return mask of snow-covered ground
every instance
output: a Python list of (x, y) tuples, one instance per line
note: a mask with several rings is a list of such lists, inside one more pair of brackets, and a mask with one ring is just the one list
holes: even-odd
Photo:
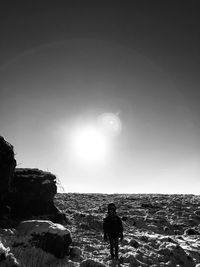
[[(14, 240), (16, 240), (16, 230), (0, 230), (0, 236), (1, 240), (5, 247), (9, 247), (16, 259), (22, 266), (41, 267), (45, 266), (88, 267), (119, 266), (125, 266), (134, 267), (145, 266), (158, 267), (162, 266), (179, 267), (196, 267), (200, 266), (200, 197), (192, 195), (128, 195), (82, 194), (57, 194), (55, 198), (55, 203), (57, 207), (65, 213), (68, 219), (68, 223), (64, 226), (71, 232), (72, 240), (70, 256), (63, 259), (57, 259), (51, 255), (44, 255), (33, 248), (28, 251), (28, 256), (25, 248), (12, 246)], [(107, 211), (107, 203), (114, 202), (117, 207), (117, 213), (122, 218), (124, 230), (124, 240), (120, 243), (119, 256), (119, 261), (110, 259), (109, 250), (109, 244), (103, 241), (102, 221)], [(36, 261), (39, 256), (42, 259)]]
[(183, 267), (197, 266), (200, 261), (200, 197), (192, 195), (123, 195), (85, 194), (57, 194), (55, 202), (60, 209), (65, 212), (71, 223), (68, 227), (71, 231), (73, 240), (73, 245), (81, 248), (83, 259), (91, 259), (108, 265), (116, 264), (109, 259), (109, 245), (103, 241), (102, 225), (102, 221), (107, 211), (107, 203), (114, 202), (117, 207), (117, 213), (123, 219), (124, 233), (124, 239), (120, 245), (120, 258), (121, 266), (177, 266), (185, 266)]

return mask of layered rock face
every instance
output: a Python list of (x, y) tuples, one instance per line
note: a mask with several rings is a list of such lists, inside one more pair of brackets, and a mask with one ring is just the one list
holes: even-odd
[(17, 221), (21, 219), (28, 219), (34, 216), (42, 216), (46, 219), (49, 219), (55, 222), (59, 222), (66, 221), (66, 217), (55, 207), (54, 202), (54, 197), (57, 192), (56, 176), (49, 172), (45, 172), (41, 170), (37, 169), (23, 168), (16, 168), (16, 161), (14, 155), (14, 150), (12, 145), (7, 142), (4, 138), (0, 136), (0, 226), (4, 227), (5, 225), (9, 226), (13, 226), (13, 219), (17, 219)]
[[(66, 256), (69, 256), (70, 246), (72, 242), (70, 231), (60, 224), (56, 223), (68, 222), (65, 216), (54, 204), (54, 197), (57, 192), (56, 176), (50, 173), (38, 169), (22, 168), (16, 168), (16, 161), (14, 157), (14, 153), (13, 146), (6, 142), (3, 137), (0, 137), (0, 266), (14, 267), (19, 266), (47, 266), (51, 266), (48, 262), (53, 262), (53, 266), (59, 264), (62, 260), (66, 263)], [(10, 250), (15, 254), (9, 253)]]
[(50, 173), (42, 171), (38, 169), (19, 169), (17, 168), (14, 173), (13, 186), (14, 191), (11, 198), (11, 204), (13, 211), (16, 216), (26, 217), (31, 215), (35, 216), (38, 215), (55, 213), (56, 209), (53, 202), (54, 197), (57, 191), (56, 180), (56, 176)]

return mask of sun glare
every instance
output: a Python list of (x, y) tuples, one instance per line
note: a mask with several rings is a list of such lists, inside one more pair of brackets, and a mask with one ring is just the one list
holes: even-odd
[(105, 160), (108, 153), (108, 141), (105, 135), (97, 128), (93, 126), (86, 126), (78, 129), (76, 131), (73, 136), (73, 150), (74, 154), (78, 160), (82, 163), (99, 163), (104, 161)]
[(90, 168), (97, 164), (106, 164), (110, 158), (113, 147), (115, 137), (120, 136), (122, 126), (119, 118), (116, 114), (112, 113), (103, 113), (94, 120), (88, 123), (77, 121), (71, 129), (69, 142), (70, 146), (70, 158), (77, 164), (88, 166), (89, 164)]

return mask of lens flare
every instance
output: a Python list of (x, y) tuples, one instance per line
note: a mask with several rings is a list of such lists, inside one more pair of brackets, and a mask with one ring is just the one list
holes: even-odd
[(100, 115), (97, 120), (98, 120), (98, 123), (104, 133), (109, 136), (119, 136), (121, 132), (122, 128), (122, 126), (121, 121), (119, 117), (113, 113), (104, 113)]

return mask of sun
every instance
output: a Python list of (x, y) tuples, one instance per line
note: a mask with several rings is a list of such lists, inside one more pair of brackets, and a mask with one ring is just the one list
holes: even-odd
[(78, 128), (73, 134), (72, 147), (73, 153), (77, 160), (81, 163), (87, 164), (88, 163), (99, 163), (104, 162), (108, 154), (108, 140), (107, 138), (99, 128), (93, 125), (86, 125), (88, 126), (83, 126)]
[(73, 163), (87, 167), (91, 168), (92, 166), (97, 167), (97, 165), (102, 166), (106, 166), (110, 161), (111, 163), (114, 153), (114, 149), (117, 138), (120, 135), (122, 127), (121, 122), (117, 114), (111, 113), (104, 113), (99, 115), (94, 119), (82, 120), (78, 119), (74, 121), (68, 135), (69, 138), (68, 141), (69, 146), (68, 155)]

